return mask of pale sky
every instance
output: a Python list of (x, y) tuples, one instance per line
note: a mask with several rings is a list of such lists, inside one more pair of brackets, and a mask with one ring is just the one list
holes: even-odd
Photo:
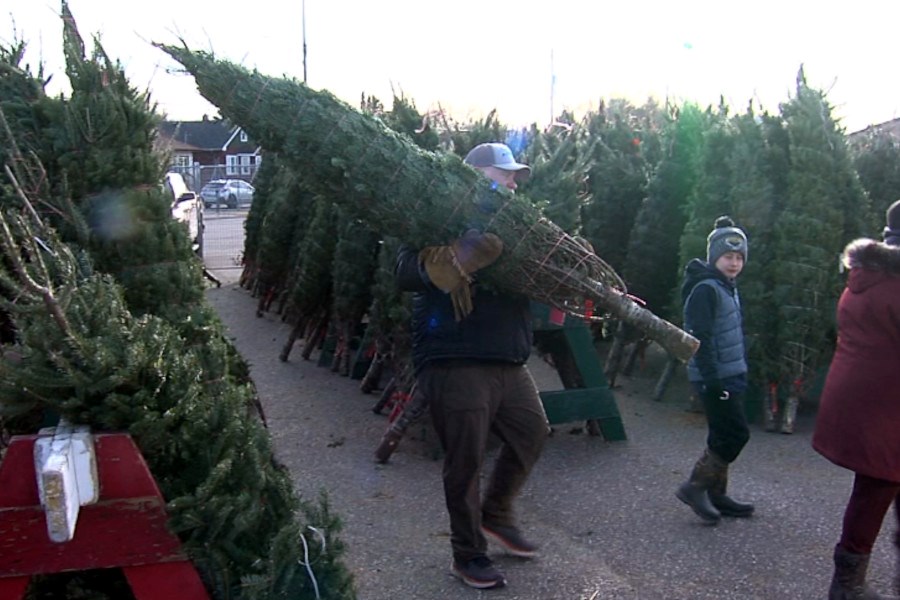
[[(402, 91), (423, 112), (443, 106), (455, 120), (481, 117), (496, 107), (501, 123), (513, 126), (548, 123), (552, 115), (568, 108), (580, 116), (603, 100), (622, 97), (640, 105), (649, 97), (718, 104), (720, 94), (740, 113), (751, 99), (772, 113), (794, 94), (797, 70), (803, 63), (809, 84), (827, 92), (836, 116), (849, 132), (900, 117), (900, 79), (898, 75), (900, 3), (895, 0), (859, 0), (835, 3), (804, 0), (741, 2), (733, 0), (454, 0), (439, 3), (427, 0), (252, 0), (245, 2), (198, 0), (69, 0), (69, 6), (86, 41), (98, 33), (109, 56), (122, 62), (132, 85), (147, 90), (170, 120), (196, 120), (217, 110), (200, 97), (190, 76), (173, 72), (179, 66), (150, 42), (177, 43), (182, 37), (192, 49), (212, 50), (216, 55), (270, 75), (303, 78), (304, 3), (307, 81), (313, 89), (326, 89), (357, 107), (361, 93), (376, 96), (390, 107), (392, 88)], [(0, 42), (9, 43), (16, 34), (28, 43), (27, 63), (43, 62), (54, 79), (48, 91), (68, 94), (61, 45), (60, 3), (54, 0), (0, 0)]]

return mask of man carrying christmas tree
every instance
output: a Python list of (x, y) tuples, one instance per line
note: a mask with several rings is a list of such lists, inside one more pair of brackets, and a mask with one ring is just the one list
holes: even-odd
[[(537, 555), (538, 547), (524, 538), (517, 527), (512, 504), (541, 453), (549, 428), (538, 391), (526, 366), (533, 340), (529, 298), (480, 288), (474, 277), (477, 271), (493, 263), (501, 255), (504, 246), (497, 236), (472, 227), (449, 245), (415, 249), (403, 246), (397, 255), (396, 276), (401, 290), (414, 292), (412, 325), (414, 362), (418, 390), (428, 399), (433, 421), (444, 452), (443, 482), (451, 529), (452, 573), (469, 586), (482, 589), (503, 587), (507, 581), (486, 555), (488, 537), (514, 556), (530, 558)], [(473, 147), (464, 160), (498, 185), (513, 190), (530, 175), (530, 167), (516, 162), (505, 144), (487, 143)], [(502, 442), (486, 492), (481, 496), (480, 474), (486, 458), (489, 433), (494, 433)]]

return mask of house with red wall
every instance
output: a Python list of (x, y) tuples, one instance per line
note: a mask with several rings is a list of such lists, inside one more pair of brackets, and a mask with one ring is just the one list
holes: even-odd
[(252, 183), (262, 159), (260, 147), (252, 141), (243, 129), (224, 120), (205, 117), (200, 121), (163, 121), (158, 128), (157, 147), (170, 156), (170, 172), (180, 173), (190, 189), (198, 191), (208, 182), (214, 179), (241, 179)]

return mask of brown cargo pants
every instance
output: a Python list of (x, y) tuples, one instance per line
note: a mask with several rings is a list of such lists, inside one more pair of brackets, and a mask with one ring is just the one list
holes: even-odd
[[(464, 562), (485, 554), (488, 545), (481, 530), (482, 521), (505, 526), (515, 526), (513, 502), (525, 483), (544, 446), (549, 430), (547, 419), (534, 382), (526, 366), (504, 363), (453, 360), (426, 365), (418, 375), (419, 390), (428, 400), (435, 428), (444, 452), (443, 479), (446, 503), (450, 519), (452, 549), (456, 561)], [(480, 477), (486, 458), (489, 433), (494, 433), (502, 443), (482, 503)]]

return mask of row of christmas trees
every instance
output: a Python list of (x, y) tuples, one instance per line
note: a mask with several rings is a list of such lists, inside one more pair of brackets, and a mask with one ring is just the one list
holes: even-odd
[[(67, 98), (45, 95), (46, 74), (22, 65), (25, 45), (21, 40), (0, 48), (0, 181), (0, 303), (4, 326), (0, 360), (0, 440), (16, 433), (31, 433), (60, 417), (101, 430), (127, 431), (134, 437), (166, 499), (170, 521), (213, 598), (354, 598), (351, 574), (343, 564), (339, 520), (329, 512), (327, 498), (307, 500), (296, 495), (289, 473), (276, 460), (248, 368), (225, 336), (223, 326), (204, 299), (200, 260), (192, 251), (185, 226), (171, 219), (171, 200), (160, 185), (169, 159), (153, 149), (159, 119), (147, 95), (131, 88), (119, 63), (110, 59), (96, 39), (89, 56), (65, 0), (61, 3), (66, 69), (73, 93)], [(34, 578), (28, 598), (62, 597), (123, 598), (131, 595), (115, 572), (106, 571)]]
[[(519, 191), (568, 232), (583, 239), (624, 278), (630, 293), (642, 299), (653, 312), (680, 323), (679, 287), (682, 268), (690, 258), (705, 255), (705, 239), (717, 215), (730, 214), (749, 234), (751, 253), (741, 283), (753, 381), (760, 390), (778, 386), (791, 404), (809, 396), (830, 358), (834, 333), (834, 307), (842, 285), (837, 258), (846, 243), (859, 236), (879, 236), (885, 208), (900, 195), (900, 150), (891, 138), (874, 132), (849, 138), (835, 119), (825, 94), (808, 86), (800, 68), (794, 95), (780, 105), (778, 115), (750, 107), (736, 115), (727, 107), (636, 105), (615, 99), (577, 121), (565, 113), (548, 129), (509, 130), (493, 113), (481, 121), (459, 124), (444, 114), (421, 115), (410, 100), (397, 96), (390, 111), (374, 98), (363, 98), (360, 108), (429, 151), (465, 154), (475, 143), (506, 140), (522, 160), (534, 166), (533, 177)], [(265, 115), (270, 123), (284, 118), (285, 143), (269, 149), (268, 169), (260, 173), (258, 197), (247, 221), (245, 284), (259, 291), (262, 311), (278, 296), (277, 310), (297, 325), (293, 336), (281, 350), (285, 360), (296, 338), (306, 336), (305, 357), (319, 343), (329, 321), (345, 348), (363, 315), (368, 314), (376, 342), (390, 349), (390, 339), (401, 345), (395, 355), (406, 352), (404, 303), (390, 287), (396, 239), (373, 223), (361, 223), (339, 208), (342, 182), (328, 178), (334, 175), (279, 159), (286, 153), (296, 157), (295, 146), (316, 133), (294, 130), (289, 106), (283, 114)], [(622, 344), (637, 339), (638, 350), (650, 340), (630, 326), (620, 326), (606, 367), (614, 379)], [(247, 113), (240, 124), (252, 130), (256, 116)], [(222, 78), (220, 92), (233, 83)]]

